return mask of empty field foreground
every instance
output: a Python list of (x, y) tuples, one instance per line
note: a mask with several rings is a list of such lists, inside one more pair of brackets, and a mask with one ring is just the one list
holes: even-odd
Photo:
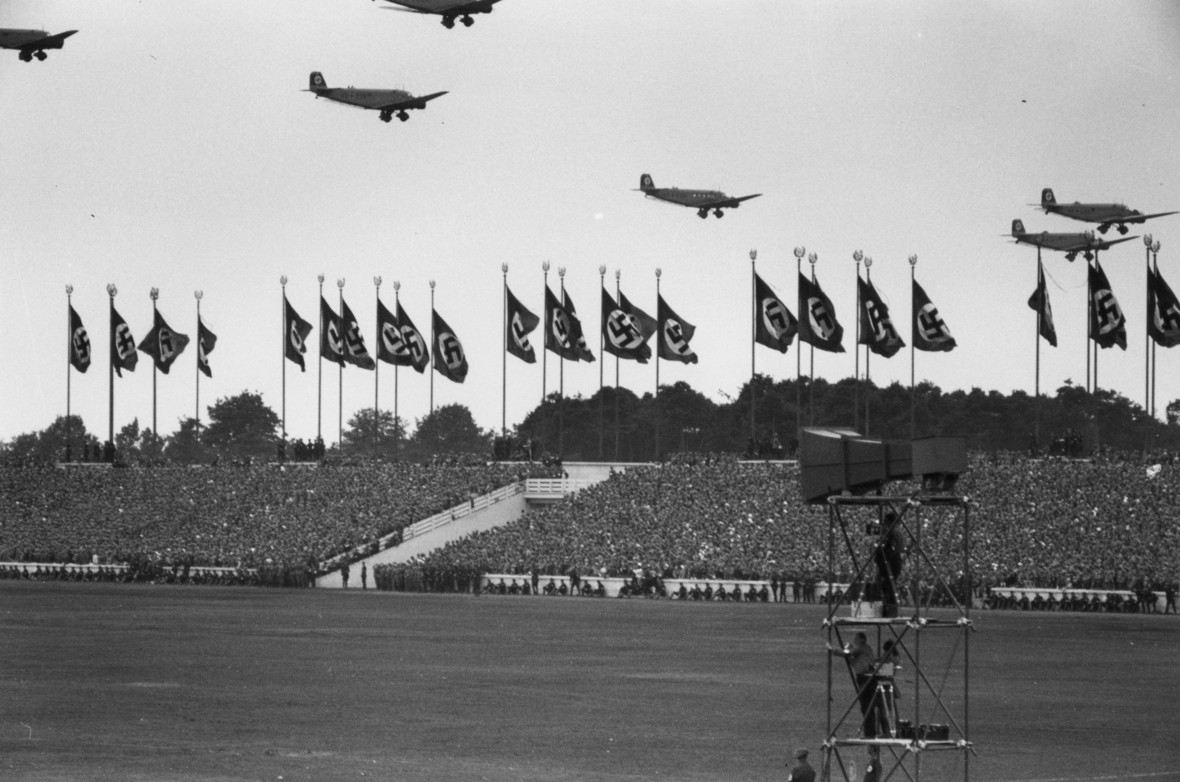
[[(56, 583), (0, 582), (0, 778), (23, 780), (586, 780), (782, 780), (790, 750), (807, 745), (817, 767), (824, 726), (825, 667), (820, 607), (770, 604), (706, 604), (663, 601), (425, 595), (329, 591)], [(972, 736), (981, 754), (971, 762), (972, 779), (988, 782), (1023, 780), (1180, 780), (1180, 619), (1161, 616), (979, 612), (972, 642)], [(837, 698), (845, 704), (851, 685), (838, 679)]]

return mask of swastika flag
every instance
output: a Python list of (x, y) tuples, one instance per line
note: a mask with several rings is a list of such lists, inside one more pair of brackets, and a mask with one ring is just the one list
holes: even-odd
[(919, 350), (934, 352), (947, 352), (955, 348), (957, 344), (946, 324), (924, 290), (914, 279), (912, 289), (913, 310), (912, 329), (912, 336), (914, 347)]
[(285, 358), (299, 365), (302, 371), (307, 371), (303, 356), (306, 352), (305, 340), (312, 330), (312, 325), (301, 318), (284, 295), (284, 348)]
[(80, 372), (85, 373), (91, 362), (91, 348), (89, 339), (80, 317), (70, 304), (69, 308), (70, 328), (70, 364)]
[(344, 360), (348, 363), (363, 369), (371, 370), (375, 369), (375, 362), (369, 354), (360, 331), (359, 323), (345, 301), (341, 298), (342, 313), (341, 318), (344, 328), (344, 343), (345, 347)]
[(546, 285), (545, 300), (545, 328), (544, 343), (546, 349), (557, 354), (562, 358), (573, 361), (580, 360), (576, 347), (576, 338), (571, 321), (570, 314)]
[(507, 351), (511, 354), (530, 364), (536, 363), (535, 351), (528, 339), (528, 334), (535, 330), (540, 323), (540, 319), (523, 305), (506, 286), (507, 311), (506, 334)]
[(1169, 348), (1180, 344), (1180, 302), (1175, 294), (1164, 280), (1155, 270), (1150, 270), (1148, 279), (1149, 311), (1149, 333), (1152, 339), (1162, 347)]
[(799, 318), (799, 326), (798, 330), (800, 342), (811, 344), (816, 348), (830, 352), (841, 353), (845, 352), (842, 344), (843, 328), (837, 320), (835, 310), (830, 299), (823, 292), (817, 280), (813, 282), (800, 273), (798, 302)]
[(1039, 323), (1039, 335), (1052, 346), (1057, 347), (1057, 340), (1051, 307), (1045, 281), (1043, 266), (1038, 260), (1038, 285), (1028, 302), (1029, 307), (1040, 314)]
[(754, 304), (756, 325), (755, 332), (755, 342), (786, 354), (798, 331), (798, 320), (785, 306), (765, 281), (756, 273), (754, 274), (755, 292)]
[(1109, 282), (1097, 259), (1089, 268), (1090, 298), (1089, 314), (1091, 339), (1104, 349), (1118, 345), (1121, 349), (1126, 350), (1126, 319), (1113, 293)]
[(342, 318), (335, 313), (335, 312), (321, 295), (320, 320), (321, 325), (320, 342), (320, 357), (343, 366), (345, 353), (344, 342), (344, 330)]
[(114, 307), (112, 298), (110, 313), (110, 352), (111, 362), (118, 376), (121, 377), (121, 370), (134, 371), (138, 360), (135, 343), (128, 325)]
[(200, 316), (198, 319), (198, 327), (197, 350), (198, 348), (197, 363), (198, 369), (208, 377), (212, 378), (211, 368), (208, 362), (208, 354), (212, 352), (217, 342), (217, 337), (204, 323)]
[(154, 313), (154, 322), (153, 327), (138, 346), (139, 350), (153, 357), (156, 368), (161, 372), (167, 375), (172, 364), (189, 343), (189, 336), (172, 331), (157, 309)]
[(399, 300), (397, 307), (397, 319), (402, 338), (410, 354), (411, 360), (406, 365), (412, 366), (419, 373), (423, 373), (429, 362), (430, 357), (428, 348), (422, 335), (401, 305)]
[(686, 363), (698, 363), (698, 357), (689, 345), (695, 331), (695, 327), (679, 316), (666, 304), (661, 295), (658, 295), (657, 308), (658, 329), (657, 334), (657, 354), (659, 358)]
[(602, 325), (603, 343), (605, 351), (621, 358), (646, 363), (651, 356), (651, 348), (645, 343), (658, 329), (657, 321), (629, 303), (620, 291), (620, 300), (617, 304), (604, 288), (602, 294)]
[(454, 332), (439, 315), (436, 311), (432, 311), (434, 333), (433, 360), (434, 369), (448, 379), (458, 383), (463, 383), (468, 372), (468, 363), (462, 346)]
[(563, 305), (569, 317), (574, 339), (574, 347), (580, 360), (592, 363), (596, 360), (585, 339), (584, 331), (578, 318), (574, 304), (567, 291), (563, 291)]
[(867, 345), (872, 352), (886, 358), (893, 356), (905, 345), (892, 323), (888, 308), (871, 282), (858, 277), (858, 286), (860, 293), (860, 334), (859, 343)]

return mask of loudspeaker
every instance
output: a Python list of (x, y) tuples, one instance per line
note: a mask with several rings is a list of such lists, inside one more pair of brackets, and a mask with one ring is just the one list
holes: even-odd
[(911, 473), (912, 452), (910, 442), (886, 442), (864, 438), (853, 430), (841, 428), (805, 428), (802, 433), (800, 459), (802, 493), (805, 501), (812, 504), (825, 502), (828, 497), (848, 491), (854, 494), (863, 494), (876, 489), (885, 481), (909, 478)]

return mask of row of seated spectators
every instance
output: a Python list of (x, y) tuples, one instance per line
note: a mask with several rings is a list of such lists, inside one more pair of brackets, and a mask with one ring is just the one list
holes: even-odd
[[(802, 504), (797, 466), (776, 464), (740, 464), (732, 458), (629, 469), (554, 506), (532, 511), (505, 527), (471, 535), (434, 552), (420, 565), (424, 571), (444, 573), (460, 570), (525, 575), (540, 562), (561, 563), (556, 571), (607, 575), (644, 569), (686, 577), (740, 578), (739, 574), (758, 573), (784, 581), (822, 580), (827, 570), (828, 506)], [(1174, 581), (1180, 566), (1180, 463), (1148, 465), (1134, 459), (1089, 461), (1050, 458), (1031, 459), (1011, 454), (974, 455), (957, 491), (972, 498), (970, 568), (978, 599), (990, 585), (1117, 589)], [(961, 593), (963, 554), (960, 518), (951, 511), (927, 508), (921, 512), (923, 547), (933, 566)], [(949, 589), (932, 581), (916, 587), (934, 604), (950, 602)], [(854, 572), (850, 561), (839, 551), (836, 581)], [(886, 487), (887, 493), (910, 494), (913, 483)]]
[[(990, 590), (985, 602), (985, 607), (1000, 610), (1049, 611), (1067, 611), (1101, 613), (1161, 613), (1159, 606), (1159, 594), (1148, 589), (1134, 591), (1125, 596), (1118, 592), (1109, 592), (1101, 595), (1064, 592), (1059, 599), (1054, 592), (1034, 592), (1031, 599), (1027, 591), (1016, 593), (1004, 593)], [(1169, 585), (1164, 589), (1165, 603), (1162, 613), (1176, 613), (1176, 602), (1177, 592), (1175, 586)]]
[(162, 466), (98, 469), (92, 467), (0, 466), (0, 561), (130, 563), (138, 561), (260, 569), (268, 565), (317, 571), (318, 564), (339, 553), (373, 542), (438, 512), (527, 477), (553, 477), (555, 468), (532, 464), (500, 465), (466, 461), (425, 465), (377, 462), (324, 463), (308, 466)]
[(244, 569), (218, 568), (201, 568), (183, 571), (178, 569), (140, 570), (122, 566), (106, 565), (83, 568), (70, 568), (63, 564), (30, 566), (10, 565), (0, 566), (0, 580), (55, 581), (123, 583), (184, 584), (227, 586), (255, 586), (270, 582), (274, 585), (294, 585), (273, 577), (264, 581), (259, 572)]

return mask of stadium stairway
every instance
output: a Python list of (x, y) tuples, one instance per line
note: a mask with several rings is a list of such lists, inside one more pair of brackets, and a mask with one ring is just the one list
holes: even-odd
[[(397, 543), (397, 533), (380, 539), (378, 553), (365, 557), (359, 555), (369, 547), (352, 552), (348, 588), (361, 588), (360, 570), (363, 563), (371, 575), (374, 565), (405, 562), (419, 555), (426, 555), (435, 549), (469, 534), (499, 527), (517, 519), (528, 507), (552, 504), (569, 495), (607, 479), (612, 472), (622, 472), (638, 463), (597, 463), (575, 462), (562, 465), (567, 477), (552, 479), (530, 479), (505, 486), (411, 525), (402, 532), (401, 542)], [(329, 572), (316, 579), (316, 588), (344, 588), (341, 566), (346, 557), (342, 556), (328, 564)]]

